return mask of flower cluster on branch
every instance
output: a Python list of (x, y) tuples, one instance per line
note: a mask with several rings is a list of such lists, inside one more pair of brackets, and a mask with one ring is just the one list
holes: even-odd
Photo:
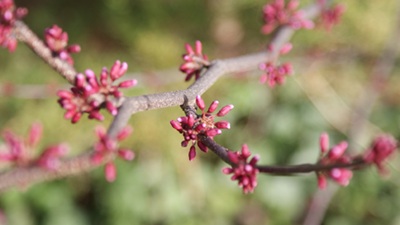
[(381, 174), (385, 174), (389, 172), (385, 169), (383, 164), (395, 151), (399, 146), (399, 144), (397, 140), (392, 136), (388, 134), (384, 134), (375, 138), (370, 147), (365, 153), (363, 159), (368, 163), (370, 163), (375, 164)]
[(2, 136), (3, 136), (4, 145), (0, 147), (0, 161), (11, 163), (18, 167), (31, 166), (36, 165), (49, 170), (53, 170), (57, 169), (60, 163), (60, 158), (64, 156), (68, 151), (68, 147), (64, 144), (59, 144), (46, 147), (38, 157), (35, 157), (34, 150), (37, 146), (42, 136), (42, 131), (43, 129), (40, 123), (33, 123), (29, 131), (27, 138), (20, 137), (13, 132), (8, 130), (4, 131)]
[(198, 39), (195, 43), (195, 51), (189, 44), (185, 44), (186, 53), (182, 57), (185, 62), (179, 67), (180, 71), (186, 74), (186, 75), (185, 81), (189, 81), (194, 75), (196, 81), (199, 78), (201, 73), (203, 69), (208, 67), (209, 66), (210, 66), (207, 55), (203, 54), (202, 51), (202, 44)]
[(13, 1), (14, 0), (0, 0), (0, 46), (6, 48), (11, 52), (15, 51), (15, 50), (17, 46), (17, 40), (13, 32), (13, 26), (16, 20), (18, 20), (24, 17), (28, 12), (27, 8), (16, 7)]
[(72, 124), (78, 122), (84, 112), (89, 114), (89, 119), (95, 119), (102, 121), (105, 117), (99, 112), (101, 108), (106, 108), (114, 117), (118, 112), (117, 107), (122, 103), (123, 97), (123, 93), (118, 89), (123, 88), (129, 88), (135, 86), (137, 82), (136, 80), (128, 80), (121, 82), (118, 84), (114, 84), (115, 81), (124, 75), (128, 68), (128, 64), (124, 62), (121, 63), (118, 59), (112, 67), (110, 71), (104, 67), (101, 72), (99, 78), (97, 78), (94, 72), (90, 69), (86, 70), (84, 74), (79, 73), (76, 77), (74, 86), (70, 88), (70, 91), (64, 90), (58, 91), (57, 95), (60, 97), (58, 101), (61, 106), (66, 110), (64, 117), (71, 120)]
[(68, 34), (62, 30), (59, 26), (55, 25), (54, 25), (50, 28), (46, 28), (45, 31), (45, 42), (46, 44), (52, 52), (54, 56), (58, 57), (64, 60), (72, 66), (74, 62), (70, 54), (72, 53), (76, 53), (80, 52), (81, 49), (79, 45), (75, 44), (70, 46), (66, 46), (68, 45)]
[(313, 29), (314, 25), (313, 21), (304, 18), (302, 11), (297, 10), (299, 4), (299, 0), (290, 0), (286, 5), (284, 0), (276, 0), (271, 3), (267, 4), (263, 8), (263, 16), (264, 24), (261, 31), (265, 34), (268, 34), (272, 32), (278, 27), (283, 25), (287, 25), (295, 29), (302, 29), (300, 28)]
[(320, 6), (322, 8), (321, 12), (321, 16), (320, 18), (322, 25), (326, 30), (331, 31), (332, 27), (339, 23), (342, 16), (345, 10), (345, 9), (344, 5), (340, 4), (338, 4), (334, 6), (330, 6), (328, 5), (326, 0), (318, 0), (317, 2)]
[(196, 149), (195, 145), (197, 144), (201, 151), (206, 152), (208, 151), (207, 147), (199, 140), (199, 135), (204, 135), (211, 138), (222, 133), (221, 129), (230, 129), (230, 123), (226, 121), (220, 121), (216, 122), (214, 121), (215, 117), (222, 117), (228, 114), (234, 107), (233, 105), (227, 105), (221, 108), (215, 115), (213, 114), (218, 107), (219, 103), (218, 101), (213, 101), (205, 112), (205, 104), (201, 96), (196, 96), (196, 105), (202, 112), (200, 115), (195, 112), (191, 112), (186, 116), (180, 117), (176, 120), (171, 120), (170, 123), (172, 127), (183, 135), (184, 139), (181, 143), (181, 147), (186, 147), (191, 141), (191, 146), (189, 152), (189, 160), (193, 160), (196, 156)]
[(365, 165), (375, 164), (381, 174), (385, 174), (387, 172), (383, 165), (384, 162), (392, 155), (398, 147), (398, 143), (395, 138), (387, 134), (376, 137), (369, 148), (360, 155), (352, 156), (345, 154), (348, 144), (345, 140), (329, 149), (329, 136), (324, 132), (320, 137), (320, 157), (317, 165), (329, 166), (333, 167), (328, 170), (321, 170), (317, 171), (318, 182), (318, 186), (322, 189), (326, 187), (327, 183), (326, 179), (329, 178), (343, 186), (348, 186), (353, 175), (352, 168), (355, 164), (355, 162)]
[[(320, 158), (318, 163), (322, 165), (347, 164), (351, 163), (352, 159), (351, 157), (345, 154), (348, 144), (346, 141), (343, 141), (329, 149), (329, 137), (327, 133), (323, 133), (320, 137)], [(346, 168), (333, 168), (329, 170), (317, 172), (318, 184), (319, 188), (323, 189), (327, 186), (326, 178), (328, 177), (330, 178), (339, 184), (343, 186), (347, 186), (349, 184), (353, 174), (351, 170)]]
[(232, 174), (231, 180), (237, 180), (239, 185), (243, 190), (245, 194), (253, 192), (257, 184), (257, 175), (259, 171), (256, 166), (256, 165), (259, 160), (259, 156), (257, 155), (252, 157), (248, 163), (248, 160), (251, 155), (251, 151), (250, 153), (248, 146), (244, 144), (241, 149), (241, 151), (236, 152), (228, 151), (228, 156), (231, 161), (234, 165), (231, 167), (226, 167), (221, 171), (225, 174)]
[(134, 159), (135, 155), (133, 151), (129, 149), (125, 148), (120, 148), (118, 143), (123, 140), (127, 138), (132, 132), (132, 128), (128, 126), (119, 132), (116, 138), (114, 139), (107, 135), (106, 131), (104, 127), (96, 127), (96, 134), (98, 138), (98, 142), (94, 146), (94, 152), (91, 159), (94, 164), (101, 164), (106, 158), (111, 157), (111, 159), (106, 162), (104, 169), (105, 177), (108, 182), (113, 182), (116, 178), (116, 168), (113, 159), (117, 156), (125, 160), (130, 161)]
[[(267, 62), (259, 64), (259, 69), (263, 71), (264, 72), (260, 78), (260, 83), (264, 84), (265, 83), (266, 83), (272, 88), (276, 86), (276, 85), (280, 85), (284, 84), (287, 76), (292, 75), (293, 71), (293, 67), (292, 67), (291, 63), (284, 63), (280, 65), (277, 65), (276, 60), (272, 60)], [(291, 43), (287, 43), (279, 50), (279, 54), (282, 55), (286, 54), (291, 51), (292, 47), (293, 47)], [(272, 52), (274, 51), (274, 47), (273, 45), (269, 45), (268, 47), (268, 51)]]

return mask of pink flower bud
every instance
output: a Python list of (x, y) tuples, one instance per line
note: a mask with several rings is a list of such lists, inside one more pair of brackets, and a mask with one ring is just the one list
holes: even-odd
[(234, 107), (234, 106), (230, 104), (231, 105), (227, 105), (222, 108), (221, 109), (217, 114), (218, 117), (220, 117), (224, 116), (230, 112)]
[(122, 149), (120, 150), (118, 150), (118, 155), (122, 158), (129, 161), (133, 160), (135, 156), (134, 152), (130, 150)]
[(182, 127), (180, 123), (178, 121), (172, 120), (171, 119), (170, 123), (173, 128), (180, 132), (182, 131)]
[(112, 182), (115, 181), (116, 177), (116, 168), (114, 163), (112, 162), (108, 162), (105, 166), (105, 177), (108, 182)]
[(228, 156), (231, 162), (235, 163), (233, 164), (238, 164), (239, 162), (239, 157), (237, 153), (235, 152), (233, 152), (229, 151), (228, 154)]
[(128, 68), (128, 64), (125, 62), (122, 63), (118, 60), (117, 60), (112, 67), (110, 71), (110, 77), (113, 81), (119, 78), (124, 75)]
[(203, 142), (199, 141), (198, 140), (197, 144), (201, 151), (206, 152), (208, 152), (208, 148), (205, 146)]
[(195, 43), (196, 53), (198, 55), (202, 55), (202, 45), (201, 41), (197, 40)]
[(348, 146), (347, 142), (344, 141), (335, 146), (330, 150), (328, 154), (329, 154), (329, 159), (334, 160), (338, 159), (343, 155), (346, 150)]
[(314, 28), (315, 26), (314, 22), (310, 20), (302, 20), (302, 27), (306, 29), (310, 29), (309, 30)]
[(81, 51), (81, 49), (80, 45), (75, 44), (70, 46), (67, 48), (67, 50), (68, 52), (73, 53), (77, 53)]
[(106, 67), (104, 67), (101, 72), (100, 74), (100, 78), (99, 78), (101, 86), (105, 86), (104, 87), (108, 85), (108, 71)]
[(223, 132), (219, 129), (209, 129), (211, 130), (207, 130), (206, 133), (207, 136), (212, 138), (213, 137), (222, 133)]
[(110, 115), (116, 116), (118, 112), (117, 108), (115, 107), (114, 103), (113, 103), (110, 101), (106, 101), (106, 109), (112, 114)]
[(64, 115), (64, 118), (68, 120), (72, 118), (76, 113), (75, 110), (68, 110), (70, 111), (66, 111)]
[(59, 96), (61, 98), (66, 99), (70, 99), (74, 97), (74, 95), (72, 94), (73, 93), (65, 90), (60, 90), (57, 92), (57, 96)]
[(245, 144), (243, 144), (242, 147), (241, 152), (241, 154), (246, 160), (251, 154), (247, 145)]
[(218, 121), (220, 122), (216, 122), (215, 125), (217, 128), (222, 129), (230, 129), (230, 123), (226, 121)]
[(187, 124), (189, 127), (193, 127), (193, 126), (195, 122), (194, 116), (191, 114), (188, 116), (187, 117)]
[(117, 136), (117, 140), (119, 140), (119, 141), (123, 140), (129, 136), (133, 131), (133, 128), (131, 126), (127, 126), (125, 127), (119, 132)]
[(17, 40), (15, 39), (10, 39), (7, 43), (7, 47), (10, 53), (14, 52), (16, 50), (17, 44)]
[(40, 139), (41, 139), (43, 128), (41, 124), (39, 123), (33, 123), (29, 132), (28, 141), (27, 141), (28, 143), (31, 147), (36, 146)]
[(318, 183), (318, 188), (321, 189), (321, 190), (326, 188), (327, 184), (327, 180), (325, 176), (321, 174), (319, 174), (317, 175)]
[(91, 87), (92, 89), (96, 89), (96, 91), (99, 87), (99, 84), (93, 71), (91, 70), (87, 70), (85, 71), (86, 77), (86, 79), (88, 83)]
[(284, 44), (280, 50), (280, 54), (286, 54), (291, 51), (291, 50), (293, 46), (291, 43), (287, 43), (285, 44)]
[(328, 151), (329, 147), (329, 138), (328, 134), (324, 132), (324, 133), (321, 134), (320, 139), (320, 147), (321, 153), (326, 153)]
[(268, 80), (268, 76), (265, 74), (264, 74), (260, 77), (259, 81), (262, 85), (263, 84)]
[(191, 46), (189, 45), (191, 44), (186, 43), (185, 46), (186, 51), (188, 55), (193, 55), (194, 53), (194, 52)]
[(188, 74), (192, 73), (201, 67), (198, 66), (200, 65), (194, 62), (190, 61), (185, 63), (184, 63), (180, 66), (179, 70)]
[(258, 161), (259, 161), (260, 157), (259, 155), (254, 155), (252, 159), (250, 160), (249, 164), (255, 166)]
[(183, 147), (187, 147), (188, 143), (188, 142), (189, 141), (185, 140), (181, 142), (181, 146)]
[(339, 184), (343, 186), (347, 186), (349, 184), (352, 177), (352, 171), (347, 169), (339, 168), (335, 168), (331, 170), (330, 174), (333, 180), (334, 180)]
[(206, 128), (206, 124), (205, 123), (201, 123), (199, 124), (195, 127), (195, 131), (199, 133), (205, 129)]
[(73, 123), (77, 123), (81, 117), (82, 115), (82, 113), (79, 112), (75, 113), (72, 117), (71, 122)]
[(95, 133), (98, 138), (101, 139), (105, 138), (107, 136), (106, 131), (106, 129), (102, 126), (97, 126), (95, 129)]
[(94, 154), (93, 154), (91, 158), (91, 162), (96, 165), (100, 165), (102, 163), (104, 156), (101, 154), (96, 153)]
[(110, 75), (112, 80), (116, 80), (118, 77), (119, 71), (121, 64), (120, 60), (116, 60), (112, 67), (111, 67), (110, 71)]
[(196, 156), (196, 150), (194, 146), (192, 145), (190, 148), (189, 155), (188, 153), (189, 159), (191, 162)]
[(118, 87), (123, 88), (129, 88), (135, 86), (137, 84), (137, 80), (133, 80), (135, 79), (131, 80), (127, 80), (122, 82), (118, 85)]
[(207, 111), (209, 113), (213, 113), (217, 108), (219, 103), (220, 102), (216, 100), (212, 102)]
[(125, 74), (128, 69), (128, 64), (126, 62), (122, 62), (122, 64), (120, 68), (119, 72), (121, 76)]
[(205, 107), (205, 105), (204, 101), (199, 94), (198, 96), (197, 94), (196, 99), (196, 103), (199, 108), (199, 109), (203, 111)]
[(84, 75), (80, 73), (78, 74), (77, 75), (75, 79), (75, 86), (79, 88), (84, 88), (86, 85), (86, 80)]
[(104, 116), (98, 111), (91, 111), (89, 114), (89, 118), (91, 119), (95, 119), (99, 121), (103, 121), (104, 120)]
[(227, 168), (223, 168), (222, 171), (224, 174), (229, 174), (233, 173), (233, 169), (231, 168), (225, 167)]
[(293, 74), (293, 69), (292, 64), (288, 63), (286, 63), (281, 66), (281, 67), (283, 71), (284, 75), (289, 75)]

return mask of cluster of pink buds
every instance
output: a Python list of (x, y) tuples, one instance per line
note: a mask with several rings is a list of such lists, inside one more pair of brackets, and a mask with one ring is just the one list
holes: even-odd
[(286, 80), (286, 76), (290, 75), (293, 73), (293, 69), (291, 64), (289, 63), (285, 63), (281, 65), (276, 66), (272, 63), (271, 62), (267, 62), (259, 65), (259, 69), (264, 71), (264, 73), (260, 78), (260, 83), (264, 84), (265, 83), (266, 83), (272, 88), (276, 86), (277, 84), (280, 85), (284, 84), (285, 80)]
[(61, 29), (61, 28), (56, 25), (54, 25), (50, 28), (46, 28), (45, 31), (45, 40), (46, 44), (50, 49), (52, 51), (53, 55), (60, 58), (65, 61), (71, 65), (73, 65), (73, 60), (70, 54), (72, 53), (76, 53), (80, 52), (81, 49), (79, 45), (75, 44), (73, 45), (67, 46), (68, 42), (68, 34)]
[(28, 133), (28, 137), (25, 139), (16, 135), (11, 131), (7, 130), (3, 132), (3, 138), (5, 146), (2, 146), (2, 151), (0, 154), (0, 161), (7, 161), (13, 163), (18, 166), (22, 166), (27, 165), (32, 161), (31, 150), (36, 147), (42, 135), (42, 127), (39, 123), (34, 123), (31, 127)]
[(251, 154), (246, 143), (242, 147), (241, 152), (234, 152), (228, 151), (228, 156), (231, 161), (234, 165), (232, 168), (227, 167), (221, 171), (225, 174), (233, 174), (231, 178), (233, 180), (238, 180), (238, 184), (243, 190), (245, 194), (253, 192), (255, 187), (257, 186), (257, 175), (259, 171), (256, 166), (256, 164), (259, 160), (259, 155), (253, 156), (249, 162), (247, 162)]
[(180, 71), (186, 74), (186, 76), (185, 81), (189, 81), (193, 76), (194, 74), (196, 81), (200, 76), (200, 74), (203, 69), (203, 68), (207, 68), (210, 64), (207, 55), (203, 54), (202, 51), (202, 44), (198, 39), (195, 43), (195, 52), (193, 49), (189, 44), (185, 44), (186, 52), (187, 53), (183, 55), (183, 59), (185, 62), (179, 67)]
[(108, 182), (113, 182), (116, 178), (116, 168), (113, 159), (117, 156), (125, 160), (129, 161), (133, 160), (135, 156), (134, 152), (129, 149), (120, 148), (118, 142), (119, 142), (127, 138), (132, 132), (132, 128), (128, 126), (120, 131), (115, 139), (111, 138), (107, 135), (106, 130), (102, 127), (96, 128), (96, 134), (99, 140), (94, 146), (94, 153), (92, 156), (92, 163), (98, 164), (102, 163), (105, 159), (109, 159), (108, 160), (105, 165), (105, 177)]
[(29, 11), (25, 8), (16, 8), (15, 4), (14, 4), (13, 0), (0, 0), (0, 46), (7, 48), (11, 53), (15, 50), (17, 45), (17, 41), (14, 34), (13, 33), (13, 26), (15, 21), (24, 17), (28, 12)]
[(194, 113), (183, 117), (180, 117), (176, 120), (171, 120), (170, 122), (171, 126), (179, 132), (183, 134), (184, 139), (181, 144), (182, 147), (186, 147), (190, 142), (192, 143), (189, 152), (189, 160), (193, 160), (196, 156), (196, 145), (204, 152), (208, 151), (207, 147), (199, 140), (199, 135), (204, 135), (211, 138), (222, 133), (221, 129), (230, 129), (230, 124), (226, 121), (221, 121), (215, 122), (214, 120), (215, 116), (222, 117), (226, 115), (233, 109), (234, 105), (227, 105), (223, 107), (214, 115), (213, 114), (216, 110), (218, 106), (219, 102), (214, 100), (205, 112), (205, 104), (201, 96), (196, 96), (196, 104), (203, 114), (199, 115)]
[(345, 9), (344, 5), (339, 4), (335, 6), (333, 6), (329, 8), (325, 7), (326, 5), (325, 0), (321, 1), (319, 1), (320, 4), (323, 9), (322, 8), (321, 17), (321, 21), (326, 30), (330, 31), (332, 28), (334, 26), (339, 23), (342, 16), (345, 10)]
[(68, 146), (64, 144), (57, 144), (59, 145), (55, 145), (47, 147), (40, 156), (38, 160), (37, 159), (37, 164), (43, 168), (50, 170), (55, 170), (59, 167), (61, 163), (60, 158), (64, 156), (68, 151)]
[[(320, 147), (321, 153), (320, 158), (318, 163), (321, 165), (347, 164), (352, 163), (352, 158), (344, 154), (348, 146), (347, 142), (343, 141), (329, 149), (329, 137), (327, 133), (322, 133), (320, 137)], [(326, 178), (328, 177), (330, 178), (339, 184), (343, 186), (347, 186), (349, 184), (352, 177), (352, 170), (345, 168), (334, 168), (327, 171), (319, 172), (317, 173), (318, 181), (318, 185), (320, 189), (324, 189), (327, 184)]]
[(41, 138), (42, 134), (42, 127), (39, 123), (34, 123), (29, 130), (28, 137), (25, 139), (16, 135), (10, 131), (5, 131), (3, 134), (3, 138), (5, 145), (1, 147), (0, 160), (1, 161), (9, 162), (14, 164), (17, 166), (26, 166), (35, 164), (45, 169), (54, 170), (59, 166), (60, 162), (60, 158), (67, 153), (67, 147), (61, 144), (47, 147), (37, 159), (32, 158), (32, 151), (37, 145)]
[(298, 0), (290, 0), (286, 5), (284, 0), (276, 0), (271, 3), (267, 4), (263, 7), (263, 16), (264, 24), (261, 31), (265, 34), (269, 34), (278, 27), (283, 25), (287, 25), (295, 29), (299, 29), (303, 28), (307, 29), (311, 29), (314, 27), (314, 23), (310, 20), (304, 18), (303, 13), (297, 9), (299, 5)]
[(119, 88), (129, 88), (135, 86), (137, 82), (136, 80), (127, 80), (115, 85), (113, 84), (115, 80), (123, 76), (129, 67), (126, 62), (121, 63), (121, 62), (117, 60), (109, 71), (105, 67), (100, 74), (100, 78), (97, 78), (95, 74), (92, 70), (86, 70), (85, 75), (80, 73), (76, 76), (74, 85), (69, 91), (65, 90), (58, 91), (57, 95), (60, 97), (58, 101), (61, 106), (66, 110), (64, 117), (71, 120), (72, 123), (76, 123), (81, 117), (83, 113), (88, 113), (90, 119), (96, 119), (100, 121), (104, 119), (103, 115), (99, 112), (101, 108), (106, 108), (114, 117), (117, 113), (117, 107), (122, 103), (123, 95)]
[(387, 173), (386, 169), (383, 166), (383, 164), (387, 158), (391, 156), (399, 146), (399, 143), (390, 135), (382, 135), (375, 138), (375, 139), (371, 145), (371, 146), (366, 152), (363, 157), (366, 162), (369, 163), (374, 163), (377, 167), (380, 173), (383, 174)]
[[(289, 63), (285, 63), (281, 65), (276, 66), (273, 62), (266, 62), (259, 65), (259, 69), (264, 71), (263, 75), (260, 78), (260, 83), (264, 84), (265, 83), (266, 83), (272, 88), (276, 86), (277, 84), (280, 85), (284, 84), (285, 80), (286, 80), (286, 76), (290, 75), (293, 73), (293, 69), (291, 64)], [(282, 47), (277, 54), (282, 55), (286, 54), (292, 50), (293, 46), (291, 43), (287, 43), (282, 46)], [(269, 45), (268, 47), (268, 51), (272, 53), (275, 51), (273, 45)]]

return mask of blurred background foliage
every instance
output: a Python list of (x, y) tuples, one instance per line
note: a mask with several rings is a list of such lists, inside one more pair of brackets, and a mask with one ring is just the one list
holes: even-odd
[[(108, 225), (149, 224), (279, 224), (300, 224), (314, 193), (317, 189), (316, 180), (313, 174), (289, 177), (259, 175), (259, 184), (253, 194), (243, 195), (240, 188), (220, 171), (225, 165), (212, 154), (200, 153), (194, 162), (187, 161), (187, 149), (180, 147), (181, 135), (169, 127), (169, 121), (183, 115), (178, 107), (136, 114), (130, 121), (135, 130), (133, 136), (122, 145), (134, 149), (137, 155), (133, 162), (117, 161), (118, 179), (110, 184), (104, 181), (102, 167), (86, 174), (9, 191), (0, 196), (0, 206), (9, 223), (18, 225), (49, 224), (65, 225), (102, 224)], [(227, 116), (233, 128), (216, 138), (219, 143), (233, 150), (239, 150), (243, 143), (247, 143), (253, 153), (260, 154), (262, 164), (288, 164), (314, 162), (318, 156), (318, 136), (323, 131), (329, 132), (333, 143), (349, 138), (350, 114), (342, 113), (342, 106), (323, 111), (323, 107), (332, 107), (334, 101), (350, 108), (355, 105), (369, 81), (372, 67), (379, 57), (395, 26), (397, 5), (396, 1), (349, 0), (344, 2), (347, 9), (341, 23), (330, 32), (319, 29), (297, 32), (293, 38), (294, 50), (280, 60), (294, 63), (296, 72), (284, 86), (271, 89), (258, 83), (259, 72), (244, 74), (231, 74), (219, 80), (203, 97), (208, 103), (217, 98), (222, 104), (235, 104), (235, 109)], [(125, 91), (126, 95), (138, 95), (186, 88), (188, 84), (183, 82), (184, 75), (178, 71), (185, 43), (203, 42), (204, 50), (212, 59), (231, 57), (264, 50), (270, 37), (261, 34), (261, 10), (265, 0), (230, 1), (222, 0), (193, 1), (181, 0), (109, 0), (87, 1), (65, 0), (42, 0), (38, 1), (16, 0), (17, 5), (29, 8), (29, 14), (24, 21), (42, 38), (44, 28), (57, 24), (69, 33), (70, 43), (81, 44), (82, 52), (74, 56), (76, 68), (80, 71), (90, 68), (97, 72), (104, 66), (110, 67), (117, 58), (129, 63), (129, 70), (140, 82), (138, 87)], [(400, 224), (400, 202), (399, 159), (390, 162), (391, 176), (383, 181), (374, 168), (357, 172), (348, 187), (339, 189), (328, 208), (323, 224)], [(71, 146), (71, 155), (78, 154), (95, 141), (93, 129), (100, 123), (83, 118), (76, 126), (63, 119), (63, 110), (58, 106), (54, 95), (35, 99), (26, 99), (3, 95), (0, 99), (0, 127), (12, 129), (22, 136), (34, 120), (44, 123), (44, 139), (40, 145), (65, 142)], [(0, 83), (5, 84), (51, 85), (58, 87), (67, 83), (39, 59), (25, 46), (20, 44), (15, 53), (10, 54), (5, 50), (0, 50)], [(383, 131), (400, 137), (400, 90), (399, 66), (395, 66), (393, 73), (372, 110), (370, 122)], [(366, 147), (373, 136), (367, 134), (354, 141), (354, 154)], [(324, 93), (333, 93), (332, 102), (324, 98)], [(111, 121), (108, 115), (105, 126)]]

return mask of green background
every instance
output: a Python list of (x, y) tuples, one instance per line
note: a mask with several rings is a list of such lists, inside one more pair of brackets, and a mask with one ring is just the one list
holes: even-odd
[[(189, 162), (187, 158), (188, 149), (180, 147), (182, 136), (170, 127), (169, 121), (183, 115), (178, 107), (140, 113), (131, 117), (130, 124), (135, 128), (132, 136), (121, 144), (136, 151), (136, 159), (130, 163), (117, 159), (118, 179), (110, 184), (104, 180), (102, 168), (78, 176), (8, 191), (0, 195), (0, 207), (10, 224), (23, 225), (111, 224), (115, 225), (144, 224), (300, 224), (317, 186), (314, 174), (288, 177), (278, 177), (260, 174), (258, 186), (253, 194), (243, 195), (240, 188), (220, 171), (226, 165), (211, 153), (205, 154), (199, 152), (196, 160)], [(227, 116), (232, 128), (216, 138), (217, 143), (238, 151), (243, 143), (247, 143), (252, 152), (261, 156), (260, 164), (290, 164), (315, 162), (319, 154), (318, 137), (325, 130), (331, 135), (331, 145), (348, 139), (349, 117), (340, 107), (325, 111), (318, 107), (332, 106), (333, 102), (325, 100), (323, 93), (335, 93), (333, 100), (351, 108), (356, 104), (369, 81), (374, 64), (380, 56), (396, 25), (396, 10), (399, 4), (394, 1), (350, 0), (345, 2), (347, 10), (341, 23), (330, 32), (320, 28), (309, 31), (302, 30), (295, 34), (292, 40), (294, 48), (290, 54), (281, 57), (281, 62), (291, 61), (294, 65), (295, 73), (283, 86), (272, 89), (258, 82), (261, 72), (226, 75), (202, 96), (209, 103), (217, 98), (222, 105), (234, 104), (236, 108)], [(29, 8), (29, 13), (24, 21), (42, 38), (44, 28), (57, 24), (69, 33), (70, 43), (81, 44), (83, 52), (73, 55), (78, 72), (90, 68), (99, 74), (103, 66), (109, 67), (118, 59), (129, 63), (128, 73), (140, 81), (138, 86), (124, 93), (129, 96), (183, 89), (189, 85), (183, 82), (185, 75), (178, 71), (185, 43), (194, 44), (195, 40), (201, 40), (206, 54), (212, 59), (232, 57), (265, 50), (270, 37), (260, 34), (262, 5), (267, 1), (181, 0), (101, 0), (97, 1), (53, 0), (21, 1), (16, 4)], [(400, 206), (399, 160), (395, 157), (388, 165), (392, 176), (382, 179), (374, 168), (356, 172), (349, 186), (339, 189), (328, 208), (323, 224), (400, 224), (398, 213)], [(70, 155), (78, 154), (95, 142), (94, 127), (100, 123), (83, 118), (76, 126), (63, 119), (63, 111), (56, 102), (56, 97), (53, 92), (41, 98), (23, 98), (1, 95), (0, 100), (0, 127), (11, 129), (24, 136), (32, 122), (41, 121), (44, 126), (44, 136), (40, 146), (64, 142), (71, 147)], [(30, 85), (45, 89), (48, 84), (58, 87), (67, 84), (62, 78), (38, 58), (24, 44), (19, 44), (15, 53), (9, 54), (4, 48), (0, 52), (0, 84)], [(369, 121), (383, 131), (400, 137), (400, 86), (399, 69), (396, 65), (393, 73), (373, 108)], [(372, 137), (364, 133), (353, 145), (355, 154), (367, 146)], [(325, 82), (329, 88), (321, 88), (318, 82)], [(104, 126), (110, 124), (111, 118), (108, 114)]]

